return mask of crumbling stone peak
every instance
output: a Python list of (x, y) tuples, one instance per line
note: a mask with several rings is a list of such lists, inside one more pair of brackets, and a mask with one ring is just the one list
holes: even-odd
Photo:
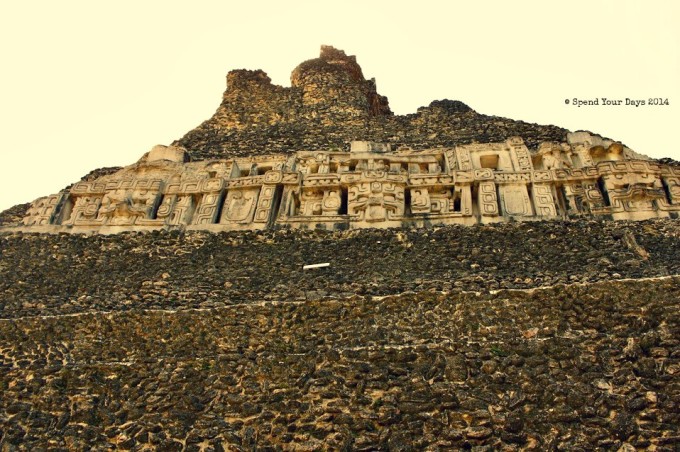
[(211, 118), (173, 144), (186, 148), (194, 159), (217, 159), (278, 153), (290, 154), (300, 150), (349, 150), (350, 141), (365, 140), (390, 144), (393, 148), (408, 147), (416, 150), (473, 143), (501, 142), (512, 136), (521, 136), (530, 147), (536, 147), (540, 141), (564, 141), (567, 130), (553, 126), (544, 126), (479, 114), (460, 101), (440, 100), (419, 109), (417, 113), (403, 116), (392, 115), (387, 98), (377, 93), (375, 80), (366, 80), (355, 57), (328, 46), (322, 46), (320, 57), (302, 63), (292, 71), (290, 88), (273, 85), (269, 77), (261, 70), (233, 70), (227, 76), (227, 88), (220, 106)]

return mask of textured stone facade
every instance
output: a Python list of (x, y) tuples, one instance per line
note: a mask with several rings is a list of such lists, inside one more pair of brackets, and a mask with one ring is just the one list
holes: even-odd
[(226, 230), (280, 227), (337, 229), (376, 227), (398, 227), (485, 223), (515, 220), (570, 218), (587, 215), (619, 220), (677, 216), (680, 211), (680, 168), (641, 159), (618, 143), (585, 133), (569, 133), (566, 142), (544, 142), (532, 153), (518, 136), (501, 143), (473, 144), (419, 151), (401, 148), (393, 151), (389, 144), (354, 141), (350, 150), (301, 151), (294, 154), (189, 162), (189, 154), (179, 147), (156, 146), (137, 163), (114, 173), (77, 183), (64, 192), (35, 200), (23, 221), (24, 228), (48, 232), (109, 232), (165, 228)]

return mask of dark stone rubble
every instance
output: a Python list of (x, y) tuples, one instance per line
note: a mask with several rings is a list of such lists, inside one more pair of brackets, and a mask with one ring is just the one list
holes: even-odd
[(680, 339), (677, 305), (680, 279), (674, 278), (561, 286), (533, 291), (502, 291), (492, 294), (419, 292), (383, 298), (357, 296), (346, 300), (319, 300), (296, 303), (271, 302), (201, 310), (93, 313), (71, 316), (27, 317), (0, 321), (0, 446), (5, 450), (249, 450), (676, 450), (680, 442)]
[[(21, 234), (0, 235), (0, 318), (137, 309), (184, 309), (258, 302), (265, 300), (294, 301), (362, 295), (389, 295), (412, 291), (485, 291), (506, 288), (528, 288), (567, 283), (680, 274), (680, 230), (676, 221), (621, 222), (582, 220), (573, 222), (530, 222), (468, 227), (452, 226), (435, 229), (345, 231), (341, 232), (281, 230), (212, 233), (206, 232), (176, 232), (127, 233), (105, 236)], [(331, 263), (328, 268), (304, 272), (303, 264)]]
[(412, 114), (394, 115), (390, 109), (388, 99), (378, 94), (375, 80), (366, 80), (356, 58), (332, 47), (322, 46), (319, 57), (302, 63), (292, 71), (290, 88), (274, 85), (263, 70), (231, 70), (227, 76), (227, 86), (220, 104), (213, 116), (173, 143), (185, 147), (195, 160), (228, 158), (279, 153), (291, 153), (301, 150), (349, 150), (349, 142), (356, 140), (366, 140), (392, 144), (393, 149), (405, 146), (416, 150), (476, 143), (502, 142), (512, 136), (521, 136), (529, 148), (534, 150), (541, 141), (566, 141), (567, 129), (551, 125), (541, 125), (479, 113), (459, 100), (436, 100)]
[[(677, 221), (613, 222), (537, 222), (416, 230), (361, 230), (340, 232), (285, 230), (234, 233), (180, 232), (128, 233), (108, 236), (0, 234), (0, 450), (8, 450), (500, 450), (676, 450), (680, 443), (680, 325), (678, 311), (679, 275), (680, 231)], [(331, 262), (328, 268), (302, 270), (303, 264)]]

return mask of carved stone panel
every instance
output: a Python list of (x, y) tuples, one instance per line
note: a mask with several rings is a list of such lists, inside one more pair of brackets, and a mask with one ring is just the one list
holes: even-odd
[(664, 201), (665, 195), (663, 189), (641, 184), (636, 184), (625, 188), (609, 190), (608, 193), (611, 203), (613, 211), (638, 212), (645, 212), (657, 210), (656, 201)]
[(587, 143), (577, 145), (574, 154), (577, 156), (584, 167), (593, 166), (594, 162), (592, 157), (590, 153), (590, 144), (586, 142)]
[(156, 215), (157, 219), (160, 219), (167, 223), (168, 223), (167, 219), (169, 218), (175, 206), (177, 199), (177, 195), (165, 195), (158, 207)]
[(45, 225), (52, 224), (57, 206), (62, 198), (62, 194), (56, 194), (40, 198), (34, 201), (28, 210), (26, 216), (23, 220), (23, 224), (28, 226), (35, 225)]
[(411, 200), (411, 212), (414, 214), (419, 214), (430, 213), (431, 211), (430, 197), (429, 196), (428, 189), (423, 187), (424, 188), (413, 188), (410, 190)]
[(340, 210), (342, 202), (341, 195), (341, 191), (339, 187), (336, 188), (324, 190), (324, 193), (322, 205), (322, 211), (323, 215), (337, 215)]
[(526, 185), (513, 184), (509, 185), (501, 185), (499, 190), (501, 200), (502, 212), (504, 215), (519, 216), (529, 216), (533, 215), (531, 203), (528, 194)]
[(115, 190), (109, 191), (103, 196), (98, 214), (98, 218), (110, 225), (134, 225), (141, 219), (151, 219), (159, 197), (158, 191), (151, 189), (131, 189), (120, 188)]
[(372, 181), (370, 182), (362, 182), (349, 187), (348, 200), (348, 208), (349, 214), (356, 217), (358, 221), (375, 222), (396, 219), (404, 214), (404, 187), (388, 181)]
[(668, 177), (664, 178), (664, 184), (665, 184), (669, 199), (671, 205), (680, 205), (680, 178), (676, 177)]
[(260, 191), (260, 193), (254, 220), (254, 222), (259, 223), (266, 223), (270, 218), (276, 187), (275, 185), (263, 185)]
[(591, 210), (597, 210), (602, 209), (606, 207), (604, 197), (597, 184), (595, 181), (586, 181), (582, 184), (583, 188), (583, 206)]
[(496, 187), (494, 182), (480, 182), (478, 188), (478, 198), (480, 214), (483, 216), (498, 216), (499, 214), (498, 201), (496, 191)]
[(472, 163), (469, 150), (463, 147), (456, 147), (456, 155), (458, 159), (458, 169), (464, 171), (468, 171), (472, 170)]
[(318, 189), (304, 188), (300, 195), (300, 200), (299, 211), (295, 213), (304, 216), (310, 216), (321, 215), (323, 212), (323, 189)]
[(193, 196), (186, 194), (181, 195), (166, 195), (160, 205), (157, 211), (156, 218), (169, 225), (183, 225), (190, 224), (191, 220), (191, 216), (194, 209)]
[(552, 187), (547, 184), (534, 184), (532, 192), (536, 216), (542, 216), (549, 217), (557, 215), (557, 212), (554, 199), (552, 193)]
[(529, 171), (533, 169), (530, 152), (520, 137), (511, 137), (506, 142), (510, 150), (514, 166), (516, 171)]
[(220, 203), (223, 197), (223, 191), (218, 191), (220, 192), (207, 193), (203, 195), (199, 203), (192, 221), (194, 224), (199, 225), (212, 224), (217, 222), (217, 216)]
[(578, 215), (584, 212), (584, 208), (583, 203), (584, 193), (583, 186), (579, 183), (567, 183), (562, 188), (565, 197), (566, 204), (567, 214), (572, 216), (574, 215)]
[(260, 191), (260, 187), (250, 187), (248, 188), (233, 189), (228, 191), (224, 203), (220, 223), (228, 223), (241, 224), (250, 223), (253, 219)]
[[(456, 189), (451, 187), (437, 187), (430, 190), (429, 194), (430, 200), (430, 213), (434, 215), (443, 214), (448, 214), (460, 211), (460, 209), (456, 210), (456, 204), (455, 200), (457, 195), (456, 193)], [(458, 201), (458, 205), (460, 205), (460, 201)]]
[(102, 219), (98, 219), (98, 213), (102, 200), (101, 196), (93, 195), (95, 196), (81, 196), (75, 197), (70, 217), (64, 224), (75, 225), (101, 225), (104, 223)]
[(456, 156), (456, 152), (453, 150), (447, 150), (445, 153), (445, 157), (447, 164), (449, 172), (451, 172), (459, 169), (458, 160)]

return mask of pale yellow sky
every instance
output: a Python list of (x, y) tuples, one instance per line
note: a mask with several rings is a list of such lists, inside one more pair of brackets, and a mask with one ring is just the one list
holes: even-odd
[[(290, 72), (300, 62), (318, 56), (320, 44), (330, 44), (356, 56), (367, 77), (376, 77), (379, 93), (388, 96), (392, 110), (399, 114), (410, 113), (436, 99), (459, 99), (481, 113), (595, 132), (622, 142), (648, 156), (680, 158), (676, 132), (680, 125), (680, 1), (484, 1), (468, 2), (438, 1), (403, 2), (387, 1), (275, 1), (239, 2), (213, 1), (128, 1), (104, 2), (60, 0), (0, 3), (0, 115), (3, 161), (0, 167), (0, 210), (57, 191), (97, 167), (131, 164), (155, 144), (168, 144), (212, 115), (221, 100), (227, 71), (238, 68), (264, 69), (276, 83), (288, 86)], [(579, 108), (565, 103), (565, 99), (603, 99), (668, 99), (670, 106), (592, 106)]]

